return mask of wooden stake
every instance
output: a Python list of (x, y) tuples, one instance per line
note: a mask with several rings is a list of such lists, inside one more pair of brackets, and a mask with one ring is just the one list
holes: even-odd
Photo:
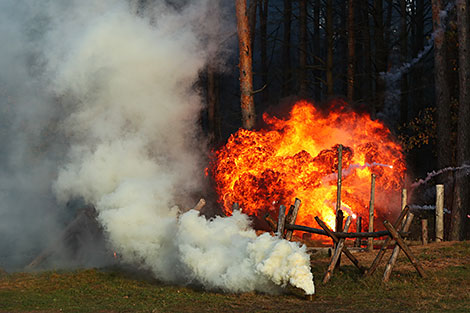
[[(400, 250), (400, 246), (395, 246), (394, 250), (393, 250), (390, 258), (386, 266), (383, 277), (383, 282), (387, 282), (389, 280), (393, 267), (395, 264), (399, 254)], [(410, 212), (407, 217), (403, 229), (404, 231), (408, 231), (414, 216), (413, 213)]]
[[(324, 284), (329, 281), (336, 266), (339, 262), (339, 258), (343, 249), (345, 240), (343, 237), (342, 239), (340, 239), (336, 246), (336, 248), (332, 257), (329, 265), (322, 281)], [(346, 220), (344, 228), (344, 230), (346, 233), (349, 229), (351, 222), (351, 216), (349, 216)]]
[(428, 243), (428, 220), (426, 219), (421, 219), (422, 238), (422, 243), (423, 245), (427, 245)]
[[(375, 174), (371, 174), (371, 186), (370, 193), (369, 214), (369, 232), (373, 232), (374, 230), (374, 213), (375, 193), (375, 180), (376, 176)], [(368, 251), (373, 251), (373, 239), (371, 236), (368, 240)]]
[(284, 234), (285, 224), (286, 215), (285, 214), (286, 208), (284, 205), (280, 205), (278, 216), (277, 235), (278, 237), (282, 238)]
[[(317, 217), (314, 218), (317, 222), (323, 229), (333, 240), (336, 244), (339, 240), (335, 235), (322, 220)], [(365, 270), (360, 266), (359, 262), (351, 253), (346, 247), (343, 247), (343, 248), (342, 252), (346, 254), (346, 255), (357, 268), (362, 272)]]
[[(395, 240), (400, 248), (404, 251), (410, 261), (416, 269), (420, 275), (421, 277), (425, 277), (425, 273), (420, 264), (418, 260), (414, 255), (393, 226), (388, 221), (384, 221), (384, 225), (390, 232), (392, 236)], [(384, 282), (388, 281), (390, 274), (387, 276), (384, 275)], [(391, 268), (390, 271), (391, 273)]]
[[(293, 206), (291, 206), (292, 210), (289, 210), (289, 212), (286, 219), (286, 225), (294, 225), (296, 220), (301, 202), (301, 200), (297, 198), (296, 198)], [(285, 238), (288, 240), (290, 240), (292, 239), (293, 231), (294, 230), (288, 229), (286, 232)]]
[(443, 214), (444, 204), (444, 185), (440, 184), (436, 186), (436, 224), (435, 228), (436, 236), (436, 242), (440, 242), (443, 241), (444, 235), (444, 218)]
[[(386, 250), (388, 247), (392, 242), (392, 241), (391, 237), (388, 237), (385, 241), (385, 242), (382, 246), (376, 257), (369, 268), (366, 273), (366, 276), (369, 276), (373, 274), (377, 268), (381, 261), (384, 255)], [(400, 215), (396, 221), (394, 225), (397, 229), (401, 226), (402, 230), (404, 228), (402, 224), (402, 222), (409, 211), (409, 206), (404, 206), (406, 207), (402, 210)]]
[(338, 148), (338, 168), (337, 187), (337, 195), (336, 210), (336, 214), (337, 216), (341, 208), (341, 195), (342, 175), (342, 154), (343, 146), (340, 144)]

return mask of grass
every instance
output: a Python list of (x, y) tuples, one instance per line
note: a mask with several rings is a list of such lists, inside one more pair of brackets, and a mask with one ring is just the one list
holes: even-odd
[[(195, 288), (164, 285), (141, 275), (133, 274), (121, 269), (111, 269), (105, 270), (91, 269), (72, 271), (55, 271), (36, 273), (24, 273), (0, 274), (0, 312), (467, 312), (470, 305), (470, 242), (433, 244), (425, 247), (413, 247), (413, 251), (421, 261), (428, 277), (421, 279), (410, 265), (407, 259), (400, 257), (389, 283), (382, 284), (383, 264), (373, 276), (366, 279), (343, 257), (341, 269), (335, 272), (330, 282), (324, 286), (320, 282), (328, 262), (328, 258), (324, 256), (312, 256), (312, 271), (315, 277), (317, 292), (313, 301), (306, 301), (300, 291), (289, 288), (284, 295), (276, 296), (257, 293), (227, 294), (207, 291)], [(361, 253), (356, 254), (362, 264), (369, 264), (375, 254)]]

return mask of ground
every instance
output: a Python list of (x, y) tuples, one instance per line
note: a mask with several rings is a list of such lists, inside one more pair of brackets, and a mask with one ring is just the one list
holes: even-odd
[[(411, 247), (421, 261), (427, 274), (426, 278), (420, 278), (402, 252), (389, 283), (385, 284), (381, 282), (384, 265), (390, 252), (387, 253), (378, 270), (372, 277), (363, 278), (347, 259), (343, 256), (340, 271), (336, 270), (330, 282), (324, 286), (320, 283), (328, 262), (328, 255), (312, 255), (312, 272), (314, 273), (317, 292), (312, 301), (306, 300), (302, 292), (290, 287), (284, 295), (276, 296), (256, 293), (230, 294), (210, 292), (195, 288), (169, 286), (155, 281), (147, 277), (121, 269), (91, 269), (72, 271), (53, 271), (38, 273), (19, 273), (9, 274), (0, 272), (0, 312), (349, 312), (468, 312), (470, 305), (470, 242), (447, 242)], [(373, 253), (361, 252), (355, 254), (362, 264), (369, 266), (377, 251)]]

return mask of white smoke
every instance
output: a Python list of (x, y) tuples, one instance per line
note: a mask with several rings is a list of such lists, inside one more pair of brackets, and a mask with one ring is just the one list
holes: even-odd
[(38, 48), (45, 63), (42, 77), (44, 94), (52, 94), (58, 103), (55, 111), (60, 112), (59, 132), (65, 136), (68, 151), (52, 188), (61, 204), (76, 198), (95, 205), (101, 223), (113, 248), (126, 262), (152, 270), (156, 277), (165, 281), (179, 283), (197, 283), (207, 288), (238, 292), (254, 290), (276, 292), (279, 287), (288, 284), (301, 288), (308, 294), (314, 293), (313, 280), (305, 247), (266, 234), (258, 237), (250, 227), (247, 216), (236, 213), (231, 217), (208, 220), (192, 210), (180, 215), (176, 202), (189, 206), (191, 195), (200, 192), (205, 146), (201, 141), (197, 123), (202, 101), (192, 87), (211, 53), (205, 39), (218, 37), (207, 33), (208, 27), (197, 27), (197, 23), (205, 22), (211, 26), (211, 14), (219, 1), (200, 0), (169, 7), (159, 0), (141, 16), (134, 13), (135, 6), (123, 1), (102, 1), (82, 0), (59, 4), (45, 1), (39, 5), (28, 2), (36, 10), (40, 10), (45, 21), (43, 40)]

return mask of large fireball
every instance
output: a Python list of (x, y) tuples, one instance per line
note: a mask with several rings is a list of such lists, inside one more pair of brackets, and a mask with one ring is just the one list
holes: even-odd
[(389, 130), (381, 122), (371, 120), (368, 115), (345, 111), (345, 103), (336, 101), (334, 104), (337, 109), (325, 115), (308, 102), (299, 100), (293, 107), (287, 119), (282, 119), (264, 114), (263, 118), (268, 127), (258, 131), (240, 130), (229, 138), (227, 144), (217, 151), (212, 169), (220, 202), (225, 212), (230, 214), (233, 202), (237, 202), (245, 213), (259, 217), (270, 211), (275, 217), (279, 204), (284, 204), (288, 207), (297, 196), (302, 202), (296, 224), (316, 227), (314, 217), (318, 216), (330, 226), (334, 226), (335, 215), (338, 156), (337, 148), (339, 144), (343, 145), (343, 159), (342, 208), (346, 215), (361, 216), (367, 221), (370, 192), (371, 173), (376, 174), (376, 216), (383, 217), (400, 209), (399, 192), (402, 185), (405, 168), (402, 148), (393, 140)]

